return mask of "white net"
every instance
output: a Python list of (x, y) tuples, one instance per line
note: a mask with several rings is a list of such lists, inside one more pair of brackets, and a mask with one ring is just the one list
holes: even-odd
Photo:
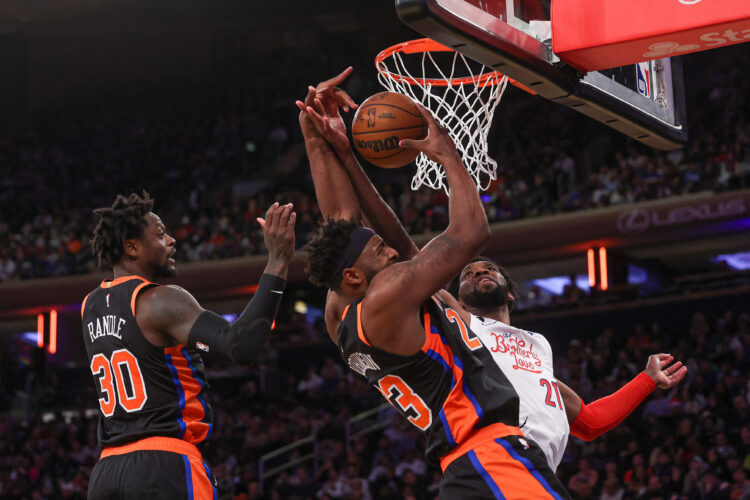
[[(486, 191), (497, 177), (497, 162), (489, 157), (487, 139), (494, 112), (507, 86), (508, 78), (482, 65), (477, 70), (477, 63), (471, 63), (460, 53), (443, 48), (434, 51), (426, 50), (404, 54), (398, 50), (386, 57), (379, 57), (377, 63), (380, 83), (390, 91), (404, 94), (419, 102), (432, 112), (437, 122), (448, 130), (468, 171), (479, 189)], [(422, 184), (434, 189), (448, 189), (444, 181), (445, 173), (441, 165), (420, 154), (416, 160), (417, 171), (412, 180), (411, 189), (416, 191)], [(404, 57), (413, 59), (409, 63), (410, 68), (416, 68), (414, 58), (422, 58), (418, 69), (410, 71)], [(438, 62), (435, 52), (442, 56)]]

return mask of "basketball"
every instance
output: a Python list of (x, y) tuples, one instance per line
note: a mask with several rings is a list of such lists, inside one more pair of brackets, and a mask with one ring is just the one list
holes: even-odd
[(391, 92), (382, 92), (372, 96), (360, 105), (354, 117), (352, 128), (352, 137), (355, 145), (360, 154), (370, 163), (383, 168), (396, 168), (405, 166), (416, 158), (419, 152), (412, 149), (401, 148), (398, 143), (402, 139), (423, 139), (427, 134), (428, 127), (426, 122), (411, 99), (403, 94)]

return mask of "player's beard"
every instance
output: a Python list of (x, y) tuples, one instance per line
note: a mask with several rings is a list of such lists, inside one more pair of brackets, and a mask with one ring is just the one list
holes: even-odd
[(503, 306), (510, 301), (508, 288), (506, 284), (501, 284), (487, 291), (483, 291), (476, 289), (462, 298), (464, 304), (473, 309), (484, 310), (492, 309)]
[(170, 267), (170, 264), (161, 265), (156, 268), (155, 272), (156, 278), (172, 278), (177, 275), (177, 271), (174, 266)]

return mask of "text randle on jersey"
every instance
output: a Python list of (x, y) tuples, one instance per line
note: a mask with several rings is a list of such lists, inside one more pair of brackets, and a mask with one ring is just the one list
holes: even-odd
[(115, 315), (105, 315), (96, 318), (95, 320), (88, 323), (87, 328), (92, 342), (101, 337), (108, 336), (112, 336), (121, 339), (120, 331), (126, 322), (126, 320)]

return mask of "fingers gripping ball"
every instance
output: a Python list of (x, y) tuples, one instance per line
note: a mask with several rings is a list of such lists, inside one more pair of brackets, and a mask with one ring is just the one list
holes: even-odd
[(413, 149), (400, 148), (399, 143), (400, 139), (422, 139), (427, 136), (428, 125), (410, 98), (401, 94), (390, 92), (383, 92), (373, 95), (361, 104), (354, 117), (352, 128), (352, 138), (357, 149), (364, 158), (374, 165), (385, 168), (396, 168), (404, 166), (413, 161), (420, 152)]

